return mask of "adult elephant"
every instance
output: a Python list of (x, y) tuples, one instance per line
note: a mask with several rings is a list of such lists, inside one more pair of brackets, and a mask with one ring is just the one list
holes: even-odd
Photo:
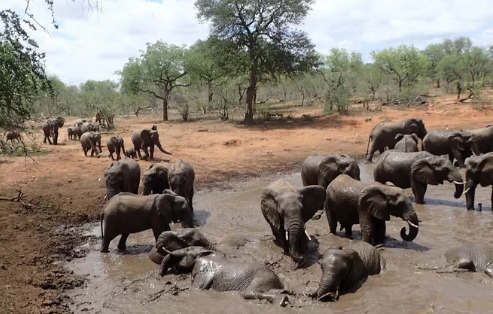
[(380, 122), (373, 128), (369, 136), (367, 151), (367, 159), (371, 161), (374, 154), (377, 150), (382, 154), (386, 148), (393, 149), (397, 141), (395, 136), (400, 133), (403, 134), (416, 134), (420, 139), (424, 138), (427, 132), (422, 119), (410, 118), (395, 122)]
[(416, 203), (420, 204), (424, 204), (424, 197), (428, 184), (433, 185), (441, 184), (445, 181), (451, 182), (455, 184), (455, 192), (454, 197), (459, 198), (462, 194), (464, 183), (458, 168), (454, 167), (448, 159), (440, 156), (436, 156), (424, 151), (411, 153), (391, 151), (387, 151), (381, 156), (374, 169), (374, 180), (381, 183), (391, 182), (395, 185), (401, 188), (412, 188)]
[(485, 154), (493, 151), (493, 126), (488, 126), (483, 128), (475, 129), (470, 130), (471, 134), (470, 143), (472, 151), (475, 155)]
[[(466, 205), (467, 210), (474, 210), (475, 190), (479, 183), (483, 187), (493, 185), (493, 152), (482, 155), (478, 156), (472, 156), (466, 159), (465, 185)], [(492, 186), (491, 205), (493, 209), (493, 188)]]
[(133, 132), (131, 139), (134, 146), (134, 148), (140, 159), (142, 159), (140, 150), (142, 149), (145, 155), (145, 159), (152, 160), (154, 155), (154, 146), (157, 146), (161, 152), (171, 155), (171, 153), (166, 151), (162, 146), (159, 140), (159, 135), (157, 130), (151, 129), (144, 129), (137, 131)]
[[(95, 156), (94, 155), (98, 156), (100, 151), (101, 151), (101, 135), (99, 132), (95, 132), (89, 131), (91, 132), (86, 132), (81, 136), (80, 140), (81, 146), (85, 156), (87, 157), (87, 153), (90, 149), (91, 151), (91, 157)], [(99, 145), (99, 149), (98, 151), (98, 147)]]
[(366, 280), (368, 276), (378, 274), (385, 269), (386, 262), (384, 258), (380, 253), (380, 249), (377, 249), (365, 242), (353, 240), (349, 248), (330, 248), (324, 252), (319, 262), (321, 267), (322, 273), (318, 289), (314, 295), (320, 301), (336, 301), (340, 294), (349, 291), (353, 289)]
[[(163, 193), (166, 189), (170, 189), (168, 174), (168, 167), (163, 164), (153, 164), (144, 172), (142, 180), (143, 190), (143, 195), (155, 194), (159, 194)], [(191, 206), (191, 200), (187, 200)], [(185, 196), (175, 191), (178, 194), (185, 197)]]
[(109, 152), (109, 156), (110, 156), (113, 161), (114, 159), (113, 153), (116, 153), (116, 159), (119, 160), (121, 159), (121, 153), (125, 154), (124, 140), (121, 136), (115, 135), (117, 136), (112, 136), (108, 139), (107, 143), (107, 147)]
[(419, 151), (418, 146), (419, 139), (417, 135), (413, 133), (414, 134), (402, 134), (400, 133), (396, 135), (395, 140), (397, 141), (394, 147), (395, 152), (396, 151), (407, 152), (415, 152)]
[[(44, 138), (43, 143), (46, 143), (47, 140), (50, 145), (57, 145), (58, 141), (58, 134), (59, 128), (63, 127), (65, 121), (63, 117), (58, 117), (55, 119), (50, 119), (45, 122), (42, 126), (42, 129), (44, 134)], [(53, 138), (53, 143), (50, 139), (50, 137)]]
[(327, 188), (325, 206), (330, 232), (336, 235), (336, 229), (338, 221), (344, 229), (345, 227), (346, 236), (352, 237), (352, 224), (360, 224), (362, 236), (362, 240), (374, 245), (384, 243), (386, 227), (385, 221), (390, 219), (390, 215), (401, 218), (407, 222), (410, 229), (409, 234), (406, 234), (405, 227), (402, 228), (400, 233), (403, 240), (408, 241), (414, 240), (418, 233), (418, 218), (410, 200), (402, 189), (378, 183), (367, 184), (354, 179), (346, 175), (340, 175), (330, 183)]
[(131, 159), (124, 159), (112, 163), (105, 169), (104, 176), (106, 184), (107, 191), (106, 198), (111, 199), (115, 195), (121, 192), (128, 192), (136, 194), (138, 193), (139, 184), (140, 182), (140, 166), (135, 160)]
[(334, 178), (341, 174), (346, 174), (358, 180), (360, 179), (360, 170), (357, 161), (351, 157), (345, 154), (324, 156), (316, 154), (306, 157), (302, 164), (301, 173), (302, 181), (304, 186), (313, 185), (319, 185), (326, 188)]
[(193, 167), (189, 164), (185, 162), (180, 160), (169, 167), (168, 177), (171, 190), (180, 195), (186, 198), (193, 212), (194, 181), (195, 179), (195, 173)]
[(428, 133), (423, 140), (423, 150), (435, 155), (447, 155), (452, 163), (455, 159), (460, 167), (464, 167), (464, 162), (467, 157), (471, 156), (472, 152), (471, 151), (470, 139), (472, 134), (469, 131), (459, 130), (436, 129), (438, 130), (433, 130)]
[(299, 189), (295, 189), (290, 183), (285, 180), (279, 180), (272, 183), (262, 191), (261, 207), (262, 213), (269, 225), (275, 238), (275, 243), (284, 249), (284, 254), (289, 254), (298, 265), (302, 266), (304, 259), (303, 254), (306, 249), (308, 240), (305, 229), (305, 223), (310, 220), (318, 209), (322, 208), (325, 197), (325, 191), (322, 186), (312, 185)]
[(193, 227), (193, 216), (187, 202), (183, 197), (171, 193), (149, 195), (145, 196), (128, 193), (120, 193), (111, 199), (105, 207), (101, 219), (101, 223), (102, 243), (101, 252), (108, 252), (108, 248), (110, 243), (116, 236), (121, 235), (118, 247), (119, 250), (126, 250), (126, 240), (129, 234), (151, 229), (156, 240), (162, 232), (170, 230), (169, 224), (172, 222), (181, 222), (184, 228), (189, 228)]

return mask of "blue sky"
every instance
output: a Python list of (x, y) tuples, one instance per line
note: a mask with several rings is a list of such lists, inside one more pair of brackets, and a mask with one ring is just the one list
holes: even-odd
[[(100, 10), (90, 10), (87, 0), (55, 0), (55, 15), (60, 26), (58, 30), (50, 29), (49, 32), (37, 31), (35, 36), (41, 48), (47, 53), (46, 64), (49, 73), (57, 75), (64, 81), (71, 84), (78, 84), (89, 79), (101, 80), (108, 79), (119, 80), (114, 71), (120, 70), (128, 58), (138, 56), (146, 43), (160, 40), (180, 45), (192, 45), (196, 40), (208, 38), (208, 25), (197, 21), (194, 0), (93, 0), (101, 5)], [(328, 0), (316, 0), (302, 27), (309, 35), (319, 52), (326, 53), (333, 47), (361, 52), (365, 60), (369, 60), (371, 51), (402, 44), (413, 45), (419, 48), (423, 48), (430, 43), (439, 42), (446, 38), (455, 38), (461, 36), (469, 36), (475, 45), (486, 47), (493, 45), (493, 10), (490, 1), (480, 0), (471, 1), (457, 0), (346, 0), (342, 1)], [(49, 25), (50, 17), (44, 5), (44, 0), (31, 0), (31, 10), (40, 22)], [(11, 8), (23, 13), (25, 0), (1, 0), (0, 9)]]

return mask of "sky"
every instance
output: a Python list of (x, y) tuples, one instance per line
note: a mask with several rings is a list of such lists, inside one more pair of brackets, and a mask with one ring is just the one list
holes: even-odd
[[(110, 79), (116, 81), (120, 78), (114, 72), (121, 70), (128, 58), (139, 56), (147, 43), (159, 40), (178, 45), (191, 45), (199, 39), (206, 39), (209, 32), (209, 24), (198, 20), (193, 0), (55, 0), (55, 18), (60, 28), (56, 29), (50, 26), (50, 13), (44, 4), (44, 0), (31, 0), (29, 9), (40, 23), (46, 26), (47, 31), (37, 30), (33, 35), (42, 51), (46, 52), (46, 66), (49, 74), (56, 75), (68, 84), (79, 84), (89, 79), (98, 80)], [(474, 45), (482, 47), (493, 45), (493, 11), (490, 0), (315, 0), (312, 8), (301, 27), (310, 37), (318, 52), (326, 54), (334, 47), (362, 53), (364, 61), (371, 61), (370, 52), (405, 44), (422, 49), (431, 43), (437, 43), (447, 38), (470, 37)], [(0, 9), (13, 9), (19, 12), (24, 12), (26, 0), (1, 0)], [(100, 4), (99, 9), (90, 8), (88, 2)]]

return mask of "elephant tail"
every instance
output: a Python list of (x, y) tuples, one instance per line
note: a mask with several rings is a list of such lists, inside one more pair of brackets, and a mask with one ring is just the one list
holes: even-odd
[(104, 239), (103, 227), (104, 213), (103, 211), (101, 214), (100, 224), (101, 232), (101, 238)]

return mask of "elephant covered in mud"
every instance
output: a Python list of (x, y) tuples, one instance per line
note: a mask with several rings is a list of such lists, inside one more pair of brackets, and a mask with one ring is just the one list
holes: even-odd
[(152, 229), (155, 239), (164, 231), (170, 231), (170, 222), (181, 222), (184, 228), (189, 228), (193, 227), (193, 216), (187, 202), (183, 197), (173, 194), (156, 194), (144, 196), (130, 193), (119, 193), (110, 200), (105, 207), (101, 216), (101, 225), (102, 243), (101, 252), (108, 252), (108, 248), (110, 243), (116, 236), (121, 235), (118, 246), (119, 250), (126, 250), (126, 240), (130, 233), (134, 233), (150, 229)]
[(113, 162), (105, 169), (104, 176), (106, 184), (107, 193), (105, 198), (110, 199), (115, 195), (121, 192), (128, 192), (136, 194), (138, 193), (139, 184), (140, 182), (140, 166), (135, 160), (131, 159), (125, 159)]
[(493, 125), (482, 128), (470, 130), (471, 134), (470, 142), (471, 148), (474, 154), (477, 155), (493, 152)]
[(157, 146), (160, 151), (166, 154), (172, 155), (171, 153), (166, 151), (162, 146), (159, 139), (159, 135), (156, 129), (143, 129), (138, 131), (133, 132), (131, 139), (135, 150), (139, 157), (139, 159), (143, 159), (140, 150), (142, 149), (145, 155), (145, 159), (150, 160), (154, 159), (154, 146)]
[(169, 181), (169, 185), (174, 192), (186, 198), (193, 212), (194, 181), (195, 179), (195, 173), (193, 167), (189, 164), (180, 160), (169, 167), (168, 176)]
[(385, 269), (386, 263), (384, 257), (380, 254), (380, 250), (365, 242), (359, 241), (353, 241), (349, 248), (330, 248), (324, 252), (319, 262), (322, 270), (322, 274), (318, 289), (314, 295), (319, 301), (336, 301), (341, 293), (356, 289), (366, 280), (368, 276), (378, 274)]
[[(81, 146), (85, 156), (87, 157), (87, 153), (90, 149), (91, 151), (91, 157), (95, 155), (98, 156), (101, 151), (101, 134), (98, 132), (94, 132), (90, 131), (92, 132), (86, 132), (81, 136), (80, 140)], [(98, 149), (99, 146), (99, 151)]]
[(463, 180), (458, 168), (454, 167), (447, 158), (436, 156), (424, 151), (411, 153), (390, 151), (386, 151), (380, 158), (375, 167), (374, 172), (374, 180), (381, 183), (391, 182), (398, 187), (403, 188), (412, 188), (416, 203), (420, 204), (424, 204), (424, 197), (428, 184), (433, 185), (442, 184), (444, 180), (455, 184), (455, 192), (454, 197), (458, 198), (462, 195), (464, 184)]
[(372, 161), (374, 153), (378, 150), (382, 154), (386, 148), (393, 149), (397, 141), (395, 136), (400, 133), (403, 134), (416, 134), (420, 139), (424, 138), (427, 132), (422, 119), (410, 118), (395, 122), (380, 122), (373, 128), (369, 136), (367, 151), (367, 160)]
[(407, 222), (410, 229), (409, 234), (406, 234), (405, 227), (402, 228), (400, 233), (403, 240), (407, 241), (411, 241), (415, 239), (418, 233), (418, 216), (414, 210), (410, 200), (401, 188), (389, 186), (378, 183), (367, 184), (354, 179), (346, 175), (339, 175), (327, 188), (326, 194), (325, 206), (330, 232), (336, 234), (337, 221), (345, 230), (346, 236), (352, 237), (352, 224), (360, 224), (362, 236), (362, 240), (371, 244), (384, 244), (386, 229), (385, 221), (390, 219), (390, 215), (401, 218)]
[(396, 151), (405, 152), (417, 152), (419, 151), (418, 146), (419, 139), (417, 135), (413, 133), (411, 134), (402, 134), (400, 133), (395, 136), (395, 139), (397, 142), (394, 147), (395, 152)]
[(116, 136), (112, 136), (108, 139), (107, 143), (107, 147), (109, 152), (109, 155), (113, 161), (114, 159), (113, 153), (116, 153), (116, 159), (119, 160), (121, 159), (121, 153), (125, 154), (125, 151), (124, 142), (123, 138), (117, 135)]
[[(65, 121), (63, 117), (58, 117), (55, 119), (48, 119), (42, 126), (42, 128), (44, 135), (43, 143), (46, 143), (47, 140), (49, 144), (57, 145), (58, 141), (58, 134), (59, 128), (63, 127)], [(53, 138), (53, 143), (50, 139), (50, 137)]]
[(346, 174), (358, 180), (360, 179), (360, 170), (357, 161), (351, 157), (345, 154), (324, 156), (315, 154), (306, 158), (302, 164), (301, 173), (302, 181), (304, 186), (313, 185), (319, 185), (325, 188), (330, 184), (330, 182), (340, 174)]
[(325, 191), (322, 186), (312, 185), (299, 189), (294, 188), (290, 183), (284, 180), (279, 180), (272, 183), (263, 190), (261, 202), (261, 210), (263, 215), (270, 227), (275, 238), (275, 243), (284, 249), (284, 254), (289, 254), (298, 265), (302, 267), (304, 260), (304, 255), (309, 239), (305, 230), (305, 223), (310, 220), (318, 209), (322, 208), (325, 197)]
[(478, 156), (472, 156), (466, 159), (465, 166), (466, 164), (465, 181), (466, 181), (464, 194), (466, 195), (466, 207), (469, 211), (474, 209), (475, 192), (479, 183), (483, 187), (492, 185), (491, 204), (493, 209), (493, 152)]
[[(144, 172), (142, 180), (143, 190), (143, 195), (155, 194), (159, 194), (163, 193), (166, 189), (170, 189), (169, 179), (168, 178), (168, 167), (163, 164), (153, 164)], [(190, 205), (190, 200), (186, 199), (189, 203)], [(185, 196), (178, 193), (177, 194), (183, 196)]]
[(469, 131), (457, 130), (437, 129), (439, 130), (433, 130), (428, 133), (423, 140), (423, 150), (435, 155), (448, 155), (450, 162), (457, 160), (459, 167), (464, 167), (464, 162), (467, 157), (471, 156), (472, 152), (471, 151), (470, 139), (472, 134)]

